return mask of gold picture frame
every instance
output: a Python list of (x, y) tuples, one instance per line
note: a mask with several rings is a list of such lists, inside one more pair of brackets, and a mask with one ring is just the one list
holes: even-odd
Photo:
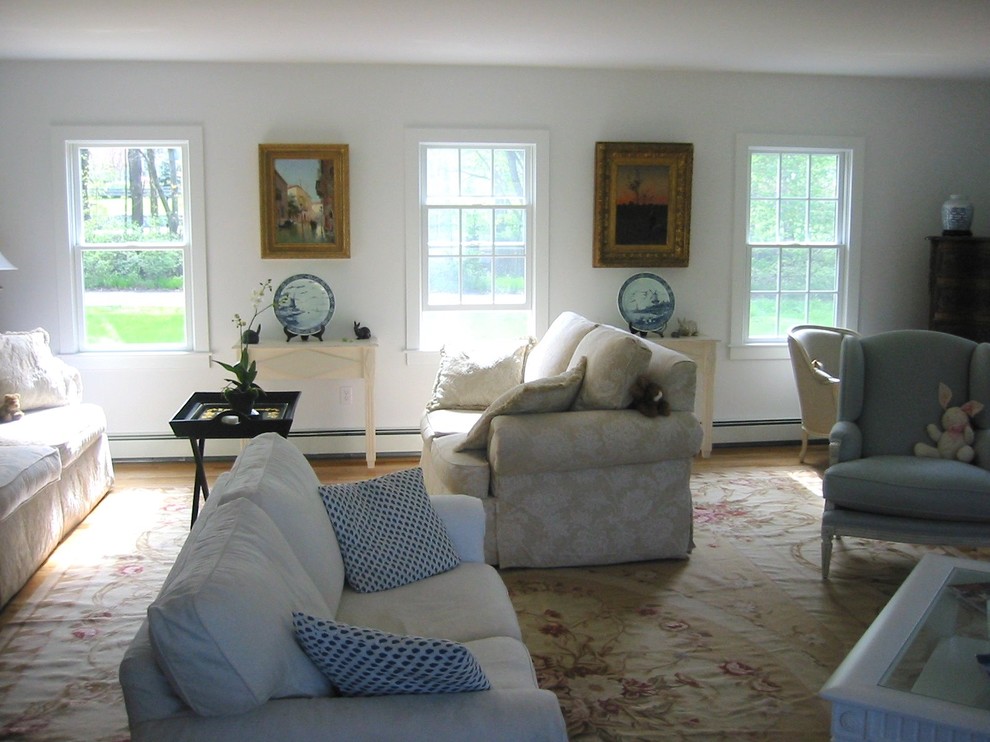
[(259, 151), (261, 217), (261, 258), (294, 258), (345, 259), (350, 257), (349, 230), (349, 181), (348, 144), (260, 144)]
[(597, 142), (595, 157), (595, 199), (593, 267), (686, 267), (689, 262), (693, 143), (676, 143)]

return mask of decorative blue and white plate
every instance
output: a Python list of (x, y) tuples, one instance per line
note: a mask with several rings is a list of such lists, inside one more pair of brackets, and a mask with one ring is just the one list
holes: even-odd
[(662, 333), (674, 312), (675, 300), (673, 292), (669, 284), (658, 275), (644, 272), (633, 275), (624, 282), (618, 293), (618, 310), (632, 331)]
[(329, 286), (321, 278), (308, 274), (297, 274), (284, 280), (274, 293), (273, 302), (275, 316), (282, 325), (287, 337), (315, 335), (321, 337), (335, 310), (335, 298)]

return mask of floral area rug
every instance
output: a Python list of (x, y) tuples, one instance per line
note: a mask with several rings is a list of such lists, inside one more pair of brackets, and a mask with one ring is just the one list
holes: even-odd
[(121, 658), (161, 586), (188, 532), (191, 494), (188, 488), (166, 489), (114, 489), (60, 547), (0, 615), (0, 740), (123, 742), (130, 738), (117, 672)]
[[(847, 538), (835, 545), (829, 582), (820, 579), (821, 480), (808, 469), (773, 468), (696, 474), (692, 481), (695, 504), (695, 548), (688, 560), (573, 569), (503, 571), (542, 685), (559, 696), (571, 740), (829, 740), (829, 707), (816, 694), (928, 548)], [(990, 551), (933, 550), (988, 559)]]
[[(823, 584), (819, 570), (820, 480), (811, 469), (782, 467), (695, 474), (695, 550), (688, 560), (573, 569), (503, 571), (542, 685), (558, 695), (572, 740), (827, 740), (828, 706), (817, 697), (818, 690), (923, 554), (925, 548), (846, 538), (834, 550), (831, 580)], [(122, 694), (116, 677), (119, 662), (188, 533), (189, 489), (129, 489), (113, 490), (0, 615), (0, 740), (122, 742), (129, 739)], [(989, 559), (989, 550), (964, 554)]]

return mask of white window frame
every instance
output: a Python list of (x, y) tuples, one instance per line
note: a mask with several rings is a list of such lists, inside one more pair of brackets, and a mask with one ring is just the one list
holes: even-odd
[[(532, 217), (527, 227), (531, 232), (531, 241), (527, 255), (527, 290), (531, 297), (529, 333), (540, 335), (548, 325), (549, 248), (549, 134), (546, 130), (456, 129), (416, 129), (406, 129), (405, 146), (406, 159), (405, 178), (406, 204), (406, 338), (407, 362), (416, 363), (419, 358), (427, 362), (435, 358), (438, 349), (421, 349), (421, 313), (424, 307), (425, 293), (423, 204), (424, 148), (431, 144), (453, 145), (524, 146), (532, 152)], [(526, 306), (506, 305), (488, 311), (526, 311)]]
[[(112, 357), (120, 357), (125, 364), (135, 356), (209, 353), (209, 320), (207, 308), (207, 276), (203, 149), (202, 128), (194, 126), (70, 126), (53, 128), (54, 202), (59, 225), (56, 263), (59, 292), (59, 346), (61, 354), (91, 355), (102, 357), (101, 366)], [(128, 146), (136, 143), (183, 147), (187, 160), (182, 163), (188, 221), (183, 225), (188, 239), (184, 248), (184, 277), (187, 345), (186, 349), (118, 349), (81, 352), (84, 320), (82, 302), (82, 263), (80, 251), (75, 248), (76, 242), (70, 200), (78, 186), (75, 180), (75, 166), (72, 161), (79, 145), (104, 146)]]
[(739, 134), (736, 138), (735, 187), (735, 209), (733, 231), (732, 294), (729, 353), (730, 359), (785, 359), (789, 356), (785, 339), (748, 339), (751, 268), (748, 238), (750, 172), (750, 153), (758, 149), (775, 150), (791, 150), (810, 153), (841, 151), (845, 157), (842, 178), (846, 185), (840, 194), (840, 232), (844, 232), (839, 256), (837, 325), (855, 330), (858, 323), (859, 286), (861, 248), (862, 201), (865, 139), (849, 137)]

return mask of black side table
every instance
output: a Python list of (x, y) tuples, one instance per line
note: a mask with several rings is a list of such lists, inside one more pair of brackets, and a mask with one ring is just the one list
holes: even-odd
[(300, 392), (267, 392), (256, 402), (254, 414), (249, 416), (232, 411), (220, 392), (195, 392), (184, 404), (169, 422), (175, 436), (189, 438), (196, 466), (192, 505), (191, 526), (198, 516), (200, 492), (205, 502), (209, 495), (209, 491), (204, 465), (205, 440), (209, 439), (252, 438), (265, 432), (275, 432), (285, 437), (289, 434)]

